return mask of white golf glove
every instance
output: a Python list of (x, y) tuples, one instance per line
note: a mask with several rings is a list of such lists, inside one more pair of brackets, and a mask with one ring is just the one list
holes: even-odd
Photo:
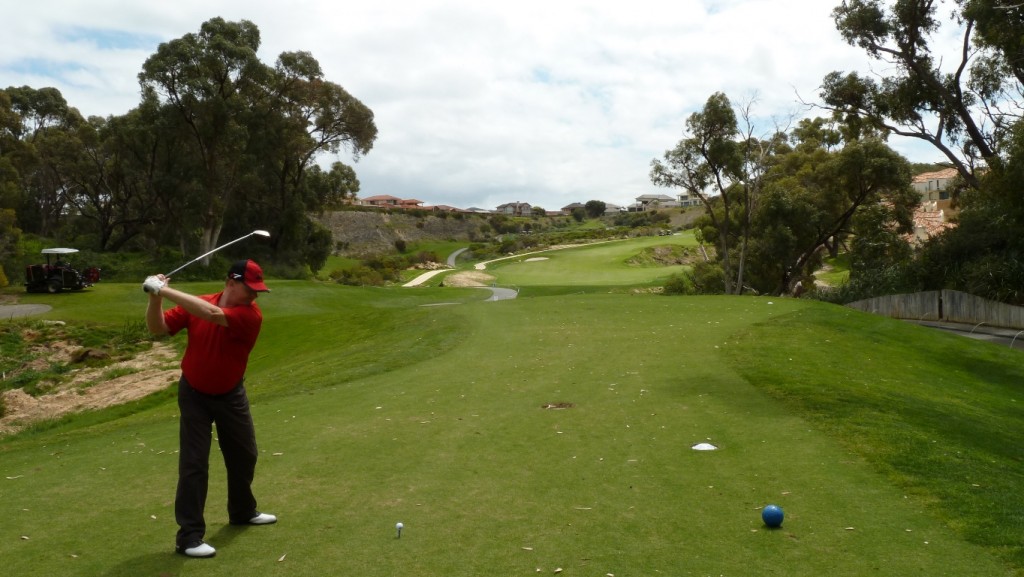
[(162, 289), (166, 286), (165, 282), (161, 280), (156, 276), (150, 276), (145, 279), (142, 286), (144, 291), (151, 294), (158, 295)]

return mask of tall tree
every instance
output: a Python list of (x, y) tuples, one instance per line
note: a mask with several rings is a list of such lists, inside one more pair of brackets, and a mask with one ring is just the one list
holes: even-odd
[[(307, 212), (321, 209), (320, 200), (305, 182), (317, 157), (324, 153), (336, 153), (344, 148), (351, 152), (356, 160), (371, 150), (377, 134), (372, 111), (338, 84), (326, 80), (318, 62), (308, 52), (286, 52), (281, 54), (268, 81), (269, 95), (254, 107), (255, 120), (250, 125), (249, 157), (259, 159), (255, 169), (256, 181), (247, 190), (260, 192), (259, 201), (247, 203), (249, 209), (262, 218), (272, 217), (276, 230), (272, 242), (300, 245), (307, 243), (304, 231), (312, 230), (307, 222)], [(352, 195), (359, 187), (352, 168), (336, 162), (330, 172), (332, 184), (356, 188), (344, 192)], [(289, 235), (301, 236), (292, 242)]]
[(75, 132), (84, 121), (77, 109), (70, 107), (56, 88), (35, 89), (24, 86), (7, 88), (5, 92), (11, 103), (11, 109), (20, 122), (13, 129), (13, 135), (19, 142), (13, 153), (7, 157), (17, 172), (20, 197), (15, 202), (19, 222), (24, 230), (49, 237), (57, 233), (69, 202), (70, 185), (64, 173), (67, 159), (74, 157), (77, 146)]
[(253, 102), (262, 95), (269, 69), (258, 60), (257, 53), (260, 43), (259, 31), (251, 21), (227, 22), (220, 17), (204, 22), (198, 34), (191, 33), (160, 45), (156, 53), (145, 61), (139, 79), (144, 91), (151, 90), (175, 111), (183, 129), (192, 140), (187, 150), (198, 171), (190, 186), (178, 190), (175, 194), (192, 195), (198, 212), (185, 222), (194, 221), (201, 231), (199, 252), (208, 252), (217, 244), (227, 211), (244, 185), (245, 171), (250, 168), (244, 153), (247, 140), (246, 119)]
[[(779, 156), (768, 177), (760, 207), (756, 210), (751, 260), (753, 269), (752, 282), (760, 291), (778, 294), (790, 291), (797, 281), (807, 280), (820, 263), (821, 256), (843, 238), (853, 235), (857, 238), (872, 239), (877, 244), (881, 238), (898, 238), (911, 232), (913, 211), (919, 202), (919, 195), (911, 188), (909, 163), (878, 138), (869, 138), (846, 143), (840, 148), (834, 148), (839, 132), (825, 126), (823, 119), (803, 120), (790, 136), (795, 142), (793, 149)], [(864, 262), (875, 262), (877, 258), (864, 254)], [(859, 252), (865, 253), (871, 245), (864, 243)]]
[(779, 141), (776, 137), (763, 142), (753, 136), (747, 107), (742, 111), (746, 126), (746, 134), (740, 131), (736, 113), (727, 96), (716, 92), (709, 98), (701, 111), (692, 114), (686, 121), (686, 135), (674, 149), (666, 151), (663, 160), (653, 159), (650, 177), (655, 185), (681, 188), (702, 201), (712, 229), (709, 239), (715, 242), (723, 276), (724, 287), (726, 294), (741, 294), (744, 289), (744, 270), (749, 239), (751, 218), (762, 184), (762, 179), (774, 147)]
[(180, 135), (193, 170), (183, 171), (196, 177), (177, 183), (174, 205), (190, 216), (181, 222), (196, 222), (201, 230), (199, 251), (205, 252), (214, 247), (224, 227), (253, 227), (271, 229), (274, 250), (302, 246), (313, 229), (308, 224), (307, 210), (316, 209), (316, 195), (311, 195), (304, 179), (320, 153), (336, 153), (345, 147), (357, 160), (371, 149), (377, 133), (372, 111), (340, 86), (325, 79), (318, 62), (308, 52), (283, 52), (273, 68), (262, 64), (256, 55), (259, 45), (259, 30), (250, 21), (227, 22), (217, 17), (203, 24), (199, 34), (190, 34), (160, 46), (156, 54), (147, 60), (139, 77), (145, 93), (154, 94), (170, 113), (170, 133)]
[[(838, 29), (848, 44), (864, 49), (868, 56), (886, 64), (886, 77), (880, 80), (854, 73), (832, 72), (824, 78), (822, 95), (825, 105), (853, 125), (857, 123), (929, 142), (955, 166), (968, 185), (978, 188), (977, 167), (998, 164), (1002, 139), (1024, 111), (1024, 7), (1020, 3), (1010, 4), (997, 0), (957, 0), (951, 20), (943, 21), (939, 12), (949, 4), (932, 0), (845, 0), (832, 12)], [(950, 26), (961, 36), (956, 59), (950, 63), (938, 54), (946, 46), (936, 45), (938, 39)]]

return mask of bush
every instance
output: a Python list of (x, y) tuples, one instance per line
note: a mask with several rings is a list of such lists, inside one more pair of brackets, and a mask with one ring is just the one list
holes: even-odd
[(720, 264), (701, 261), (694, 265), (692, 275), (693, 284), (696, 294), (722, 294), (725, 292), (724, 273)]
[(663, 295), (690, 295), (695, 293), (692, 276), (684, 273), (670, 275), (664, 287)]
[(385, 283), (385, 278), (381, 272), (364, 265), (357, 265), (353, 268), (332, 271), (329, 276), (332, 280), (338, 283), (350, 286), (383, 286)]

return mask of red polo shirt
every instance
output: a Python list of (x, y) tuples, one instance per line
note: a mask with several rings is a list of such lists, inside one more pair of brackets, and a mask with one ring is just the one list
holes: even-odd
[[(185, 353), (181, 363), (182, 372), (189, 384), (197, 391), (213, 395), (219, 395), (231, 391), (243, 378), (250, 353), (256, 342), (262, 323), (262, 313), (254, 301), (253, 304), (222, 308), (228, 322), (227, 328), (193, 316), (179, 306), (172, 307), (164, 312), (164, 320), (172, 336), (185, 328), (189, 334)], [(223, 292), (211, 295), (203, 295), (198, 297), (216, 305)]]

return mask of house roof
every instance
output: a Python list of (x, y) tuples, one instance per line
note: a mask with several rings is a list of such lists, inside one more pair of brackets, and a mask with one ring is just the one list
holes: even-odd
[(944, 210), (940, 209), (935, 209), (927, 206), (923, 206), (916, 209), (913, 217), (915, 232), (909, 236), (921, 240), (935, 236), (948, 229), (954, 228), (956, 224), (948, 221)]
[(948, 168), (937, 171), (922, 173), (913, 177), (912, 182), (916, 183), (937, 180), (954, 178), (958, 175), (958, 171), (954, 168)]

